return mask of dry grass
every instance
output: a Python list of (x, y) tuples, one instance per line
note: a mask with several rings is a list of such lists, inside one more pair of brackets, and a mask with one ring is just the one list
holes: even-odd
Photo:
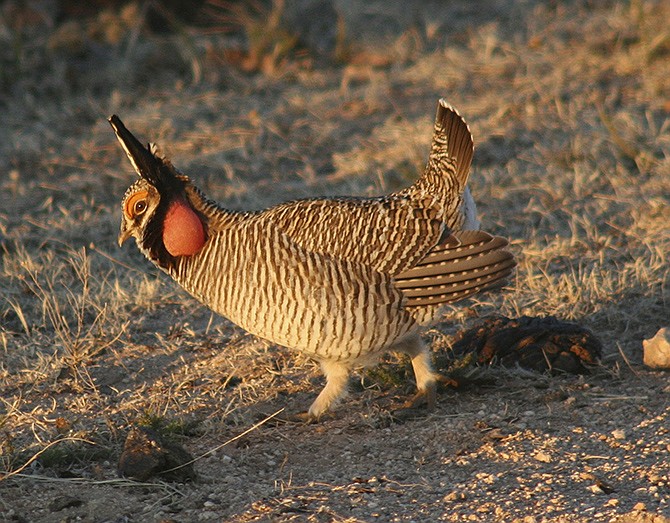
[(239, 66), (241, 70), (247, 73), (261, 72), (265, 75), (275, 76), (285, 67), (290, 53), (295, 49), (297, 42), (297, 36), (286, 30), (281, 23), (285, 7), (285, 0), (273, 0), (268, 8), (258, 1), (254, 1), (243, 3), (231, 2), (224, 0), (209, 0), (208, 4), (210, 17), (215, 28), (223, 32), (233, 32), (240, 29), (245, 39), (244, 50), (238, 49), (224, 49), (222, 55), (226, 61)]
[[(667, 63), (670, 56), (670, 9), (666, 2), (638, 0), (631, 2), (506, 3), (499, 20), (471, 13), (451, 32), (448, 22), (409, 28), (397, 41), (420, 40), (411, 52), (384, 64), (355, 64), (365, 72), (348, 79), (346, 67), (322, 64), (312, 69), (284, 59), (296, 43), (281, 27), (282, 2), (272, 2), (269, 30), (259, 32), (264, 11), (238, 7), (233, 21), (247, 30), (249, 70), (269, 73), (245, 76), (211, 51), (226, 45), (225, 37), (191, 30), (174, 35), (151, 34), (137, 5), (58, 27), (46, 12), (19, 9), (12, 1), (0, 7), (0, 112), (0, 243), (0, 466), (4, 475), (21, 472), (0, 485), (12, 492), (31, 478), (68, 476), (108, 482), (128, 425), (153, 420), (170, 425), (202, 454), (282, 408), (305, 409), (322, 379), (310, 361), (253, 338), (199, 305), (150, 267), (135, 250), (115, 247), (122, 195), (133, 176), (103, 117), (116, 111), (141, 138), (154, 140), (210, 195), (234, 208), (258, 208), (292, 198), (321, 194), (379, 194), (408, 184), (425, 160), (436, 99), (445, 95), (469, 121), (477, 144), (471, 181), (485, 228), (509, 237), (520, 262), (515, 277), (501, 296), (486, 296), (445, 316), (445, 323), (427, 337), (443, 352), (453, 331), (495, 310), (507, 315), (554, 315), (587, 325), (605, 341), (608, 374), (565, 383), (501, 371), (492, 377), (508, 413), (494, 419), (501, 424), (523, 419), (530, 433), (505, 440), (509, 455), (559, 452), (563, 444), (543, 437), (522, 413), (545, 408), (544, 398), (526, 409), (524, 401), (543, 387), (590, 405), (605, 402), (622, 417), (633, 419), (648, 404), (649, 424), (626, 428), (663, 448), (663, 379), (641, 369), (641, 340), (652, 336), (670, 318), (670, 88)], [(357, 432), (380, 439), (392, 423), (384, 402), (400, 390), (383, 367), (350, 397), (350, 406), (323, 427), (262, 429), (262, 436), (244, 436), (234, 449), (216, 453), (212, 467), (231, 464), (255, 477), (246, 491), (231, 476), (221, 514), (241, 521), (306, 514), (309, 521), (368, 521), (374, 508), (351, 517), (336, 503), (364, 499), (366, 488), (384, 502), (397, 488), (425, 497), (439, 487), (418, 481), (430, 459), (422, 449), (407, 459), (408, 488), (388, 481), (369, 485), (323, 472), (339, 490), (328, 499), (328, 483), (311, 483), (291, 459), (314, 457), (331, 443), (335, 452), (358, 452), (335, 438)], [(466, 455), (485, 469), (475, 452), (512, 464), (470, 433), (487, 399), (466, 391), (464, 398), (446, 402), (435, 419), (395, 428), (399, 443), (426, 437), (426, 449), (444, 453), (444, 464), (459, 470)], [(202, 509), (188, 494), (164, 493), (157, 487), (157, 498)], [(493, 512), (473, 512), (453, 501), (445, 519), (471, 513), (484, 522)], [(556, 513), (576, 522), (579, 507), (563, 496)], [(570, 425), (573, 415), (562, 402), (546, 417)], [(602, 510), (609, 518), (632, 507), (632, 497)], [(641, 401), (637, 380), (649, 380), (652, 393)], [(349, 466), (378, 458), (373, 445)], [(583, 419), (583, 438), (598, 438), (599, 431)], [(452, 481), (480, 501), (465, 477)], [(507, 508), (497, 518), (509, 521), (524, 514)], [(443, 510), (441, 502), (425, 503), (426, 514)], [(588, 397), (589, 386), (601, 391), (605, 400)], [(270, 463), (272, 477), (254, 476)], [(399, 456), (408, 450), (386, 441)], [(620, 386), (624, 401), (610, 399)], [(58, 516), (30, 511), (33, 518)], [(473, 476), (471, 486), (490, 480)], [(0, 499), (0, 515), (10, 510)], [(410, 514), (393, 502), (397, 514)]]

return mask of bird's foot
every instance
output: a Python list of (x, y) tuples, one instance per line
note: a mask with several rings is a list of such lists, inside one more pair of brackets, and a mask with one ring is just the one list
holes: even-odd
[(435, 374), (435, 381), (430, 383), (422, 390), (418, 391), (398, 409), (392, 414), (400, 419), (411, 419), (424, 416), (428, 413), (435, 411), (437, 400), (437, 382), (444, 386), (455, 387), (459, 385), (455, 380), (439, 374)]
[(392, 412), (392, 417), (398, 421), (402, 422), (425, 417), (427, 413), (434, 411), (436, 404), (436, 384), (433, 382), (424, 389), (420, 390), (400, 407)]
[(459, 387), (459, 383), (456, 379), (450, 378), (441, 374), (436, 374), (436, 379), (442, 386), (447, 387), (455, 388)]
[(297, 412), (283, 412), (280, 417), (282, 422), (286, 423), (305, 424), (315, 424), (333, 417), (330, 411), (329, 411), (316, 415), (308, 411), (301, 411)]
[(286, 416), (288, 422), (310, 424), (317, 423), (321, 418), (313, 415), (308, 412), (310, 411), (301, 411), (303, 412), (298, 412), (290, 414)]
[(417, 391), (413, 397), (406, 401), (402, 408), (405, 409), (416, 409), (425, 405), (427, 410), (431, 411), (435, 410), (436, 404), (436, 383), (432, 381), (425, 389)]

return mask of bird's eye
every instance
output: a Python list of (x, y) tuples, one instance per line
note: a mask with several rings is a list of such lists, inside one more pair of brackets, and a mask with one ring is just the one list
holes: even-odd
[(127, 219), (131, 220), (145, 213), (148, 208), (148, 200), (149, 194), (146, 190), (141, 190), (128, 197), (124, 202), (124, 213)]
[(145, 200), (139, 200), (134, 204), (133, 211), (135, 216), (139, 216), (145, 212), (147, 208), (147, 204)]

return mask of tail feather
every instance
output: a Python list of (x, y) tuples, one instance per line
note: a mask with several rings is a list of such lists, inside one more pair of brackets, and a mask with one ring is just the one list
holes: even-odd
[(456, 109), (445, 100), (440, 98), (436, 115), (435, 128), (431, 157), (436, 156), (447, 155), (455, 161), (455, 174), (461, 190), (465, 187), (474, 152), (474, 145), (472, 135), (468, 125)]
[[(432, 196), (443, 211), (443, 220), (449, 230), (461, 230), (466, 223), (469, 228), (477, 228), (476, 211), (472, 198), (466, 190), (466, 186), (474, 150), (473, 140), (469, 127), (457, 111), (443, 99), (439, 99), (436, 115), (432, 143), (427, 164), (423, 173), (413, 185), (394, 194), (395, 195), (421, 201), (428, 195)], [(463, 207), (464, 195), (465, 194), (467, 206)], [(463, 211), (468, 211), (467, 217)]]

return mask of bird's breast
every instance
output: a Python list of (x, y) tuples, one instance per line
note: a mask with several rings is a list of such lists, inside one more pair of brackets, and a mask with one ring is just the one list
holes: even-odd
[(361, 360), (384, 348), (416, 326), (412, 317), (402, 306), (403, 298), (389, 277), (361, 264), (331, 258), (304, 250), (278, 231), (248, 226), (213, 234), (205, 247), (195, 256), (182, 258), (172, 275), (186, 290), (212, 309), (253, 334), (284, 346), (296, 349), (316, 358), (347, 361)]

